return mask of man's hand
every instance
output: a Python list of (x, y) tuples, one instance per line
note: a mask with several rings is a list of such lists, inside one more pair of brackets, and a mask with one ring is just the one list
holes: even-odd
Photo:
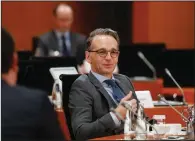
[[(128, 94), (122, 99), (121, 99), (120, 103), (124, 102), (128, 102), (128, 104), (130, 104), (134, 113), (135, 112), (137, 111), (137, 100), (134, 99), (130, 100), (132, 96), (132, 92), (130, 90), (129, 94)], [(127, 111), (125, 107), (120, 104), (119, 104), (115, 110), (117, 112), (123, 117), (124, 120), (126, 116), (126, 111)]]
[(136, 99), (132, 99), (132, 100), (126, 102), (131, 106), (133, 112), (136, 113), (137, 109), (137, 100)]

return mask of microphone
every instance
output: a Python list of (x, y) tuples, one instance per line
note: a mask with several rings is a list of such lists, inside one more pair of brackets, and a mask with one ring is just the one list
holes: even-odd
[(187, 118), (174, 107), (170, 104), (169, 103), (163, 96), (159, 94), (158, 96), (160, 99), (162, 101), (169, 105), (172, 109), (176, 112), (184, 119), (188, 122), (190, 122)]
[(166, 67), (165, 70), (165, 71), (168, 76), (169, 76), (179, 89), (183, 97), (183, 104), (186, 105), (187, 105), (185, 97), (184, 92), (183, 90), (174, 78), (170, 72)]
[(140, 59), (142, 59), (144, 63), (148, 66), (153, 73), (153, 78), (156, 79), (157, 79), (156, 69), (154, 67), (144, 55), (142, 52), (138, 51), (137, 55), (138, 55)]
[[(137, 118), (138, 118), (144, 121), (145, 123), (152, 127), (155, 131), (158, 136), (158, 137), (160, 137), (158, 131), (156, 129), (153, 125), (148, 122), (147, 120), (145, 120), (145, 118), (143, 118), (140, 116), (137, 113), (133, 112), (132, 107), (128, 104), (128, 102), (123, 102), (120, 104), (125, 107), (127, 110), (131, 111), (135, 115), (137, 116)], [(139, 102), (138, 104), (140, 106)], [(160, 138), (159, 139), (160, 139)]]

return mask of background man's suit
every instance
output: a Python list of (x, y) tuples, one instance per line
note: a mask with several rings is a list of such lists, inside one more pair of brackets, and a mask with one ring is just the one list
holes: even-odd
[(6, 84), (6, 82), (2, 80), (1, 83), (1, 104), (2, 108), (1, 113), (1, 128), (2, 134), (1, 132), (2, 141), (22, 141), (27, 141), (31, 140), (35, 141), (59, 141), (64, 140), (59, 124), (57, 120), (57, 117), (50, 102), (49, 101), (47, 96), (44, 92), (36, 90), (28, 89), (24, 87), (16, 86), (17, 87), (12, 87)]
[[(76, 33), (70, 32), (70, 37), (71, 49), (70, 56), (75, 57), (76, 57), (77, 61), (79, 65), (83, 63), (83, 61), (85, 58), (86, 39), (87, 38), (83, 35)], [(60, 47), (58, 43), (58, 39), (56, 34), (53, 30), (44, 34), (39, 37), (39, 41), (38, 48), (41, 49), (41, 55), (39, 56), (47, 56), (49, 55), (49, 51), (57, 51), (61, 52), (60, 49)]]
[[(97, 78), (90, 72), (88, 75), (81, 75), (73, 84), (70, 92), (69, 103), (69, 107), (72, 115), (71, 117), (71, 121), (74, 134), (77, 140), (78, 139), (88, 139), (98, 137), (111, 135), (116, 134), (123, 133), (123, 125), (116, 129), (115, 123), (114, 122), (109, 112), (111, 107), (116, 108), (117, 106), (104, 88)], [(114, 74), (114, 78), (116, 79), (116, 82), (124, 93), (124, 94), (128, 94), (131, 90), (133, 93), (134, 98), (137, 99), (134, 89), (128, 77), (125, 76), (120, 74)]]

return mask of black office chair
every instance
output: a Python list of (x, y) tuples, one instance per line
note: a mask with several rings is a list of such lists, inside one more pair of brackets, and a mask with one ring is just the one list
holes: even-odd
[(17, 51), (18, 56), (19, 60), (28, 60), (32, 57), (30, 56), (33, 56), (33, 52), (31, 51)]
[(32, 36), (32, 51), (34, 55), (39, 42), (39, 37), (38, 36), (34, 36), (33, 38)]
[(77, 65), (76, 60), (75, 58), (67, 58), (43, 57), (33, 57), (32, 60), (23, 60), (19, 61), (19, 65), (18, 82), (17, 82), (18, 84), (33, 88), (40, 89), (47, 92), (49, 94), (51, 94), (54, 80), (53, 79), (49, 71), (50, 68), (55, 67), (70, 67), (74, 66), (76, 68)]
[(60, 80), (62, 81), (62, 85), (63, 97), (62, 95), (63, 103), (63, 107), (64, 111), (68, 126), (72, 141), (73, 140), (75, 140), (74, 134), (72, 129), (71, 122), (71, 113), (68, 106), (69, 100), (69, 95), (71, 87), (73, 83), (80, 75), (81, 74), (71, 75), (67, 75), (63, 74), (61, 75), (60, 76)]

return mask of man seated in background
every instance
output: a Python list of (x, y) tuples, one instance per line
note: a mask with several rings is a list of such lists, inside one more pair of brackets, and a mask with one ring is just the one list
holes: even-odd
[(73, 83), (70, 91), (69, 100), (69, 106), (71, 114), (71, 118), (72, 128), (76, 139), (82, 140), (111, 135), (123, 133), (124, 125), (119, 117), (110, 111), (110, 108), (114, 107), (116, 112), (118, 112), (124, 119), (126, 116), (126, 109), (119, 103), (126, 101), (130, 103), (134, 112), (137, 111), (137, 102), (138, 102), (133, 86), (128, 77), (120, 74), (112, 74), (117, 64), (119, 55), (119, 38), (117, 32), (110, 29), (97, 29), (91, 32), (87, 42), (88, 47), (85, 56), (87, 61), (91, 66), (91, 72), (87, 75), (83, 74)]
[(64, 138), (57, 120), (57, 117), (49, 100), (46, 93), (42, 92), (42, 91), (30, 89), (16, 85), (17, 80), (18, 64), (18, 59), (17, 54), (15, 51), (15, 45), (13, 40), (10, 34), (3, 29), (2, 28), (1, 35), (1, 54), (2, 58), (1, 59), (2, 63), (1, 68), (1, 123), (1, 133), (2, 141), (16, 141), (20, 140), (25, 141), (33, 140), (40, 141), (44, 140), (45, 141), (51, 141), (49, 140), (55, 141), (64, 140)]
[(71, 26), (73, 22), (73, 11), (71, 7), (69, 5), (61, 3), (62, 4), (57, 5), (53, 11), (54, 21), (55, 19), (56, 28), (40, 36), (38, 46), (35, 52), (35, 56), (53, 56), (76, 57), (78, 65), (82, 65), (85, 58), (84, 56), (85, 52), (86, 44), (86, 38), (85, 36), (71, 31)]

